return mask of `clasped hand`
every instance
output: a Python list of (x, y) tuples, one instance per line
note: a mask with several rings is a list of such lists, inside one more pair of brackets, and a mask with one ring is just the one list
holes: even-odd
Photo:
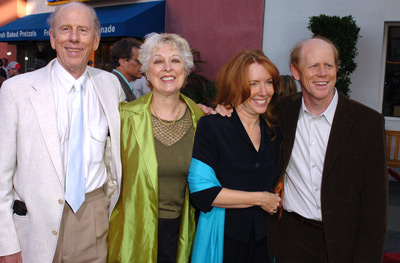
[(259, 205), (260, 207), (271, 215), (277, 212), (278, 208), (280, 204), (281, 198), (276, 194), (268, 192), (260, 192), (260, 203)]

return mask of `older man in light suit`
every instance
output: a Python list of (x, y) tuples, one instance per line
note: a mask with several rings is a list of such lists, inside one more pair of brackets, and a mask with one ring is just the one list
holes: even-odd
[[(86, 66), (90, 53), (98, 47), (100, 39), (100, 27), (95, 11), (84, 4), (74, 2), (63, 6), (58, 7), (49, 20), (51, 45), (57, 52), (57, 57), (44, 68), (30, 73), (19, 75), (5, 82), (0, 92), (0, 172), (0, 262), (107, 262), (107, 252), (108, 216), (118, 198), (121, 172), (120, 161), (120, 123), (117, 103), (125, 98), (117, 78), (112, 74)], [(107, 189), (108, 198), (103, 189)]]

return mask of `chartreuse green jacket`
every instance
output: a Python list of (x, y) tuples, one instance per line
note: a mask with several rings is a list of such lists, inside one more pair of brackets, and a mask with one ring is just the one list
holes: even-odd
[[(120, 104), (121, 127), (121, 149), (122, 173), (121, 194), (110, 219), (109, 241), (109, 252), (108, 259), (110, 263), (118, 262), (127, 263), (133, 262), (138, 263), (157, 263), (157, 237), (158, 215), (158, 170), (152, 126), (150, 106), (152, 91), (150, 93), (130, 103), (124, 103)], [(188, 189), (186, 189), (179, 239), (177, 255), (177, 262), (189, 262), (195, 231), (194, 210), (189, 203)], [(203, 113), (192, 100), (181, 94), (181, 98), (185, 101), (191, 111), (194, 128), (195, 131), (198, 121)]]

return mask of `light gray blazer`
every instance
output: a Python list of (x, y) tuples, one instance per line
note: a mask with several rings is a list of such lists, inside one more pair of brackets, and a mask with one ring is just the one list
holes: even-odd
[[(65, 173), (63, 167), (63, 161), (57, 123), (57, 119), (51, 77), (51, 69), (55, 63), (55, 59), (45, 67), (36, 71), (16, 76), (4, 82), (0, 91), (0, 256), (12, 254), (22, 251), (23, 263), (52, 262), (56, 247), (65, 198)], [(120, 84), (115, 76), (102, 70), (88, 67), (88, 74), (93, 84), (105, 113), (109, 128), (110, 136), (107, 140), (107, 149), (105, 154), (109, 183), (113, 189), (107, 188), (111, 198), (110, 212), (118, 199), (121, 179), (120, 148), (120, 119), (118, 109), (118, 104), (124, 97)], [(12, 207), (15, 199), (19, 199), (25, 202), (28, 212), (26, 216), (13, 215)]]

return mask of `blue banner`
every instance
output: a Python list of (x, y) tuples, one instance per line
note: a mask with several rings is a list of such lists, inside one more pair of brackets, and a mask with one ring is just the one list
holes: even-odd
[[(97, 14), (101, 25), (101, 37), (117, 37), (121, 36), (142, 37), (151, 32), (158, 32), (160, 33), (165, 31), (165, 1), (152, 1), (133, 4), (101, 7), (95, 8)], [(29, 15), (16, 20), (0, 28), (0, 42), (22, 41), (31, 40), (49, 40), (50, 36), (47, 20), (51, 13), (36, 14)]]

